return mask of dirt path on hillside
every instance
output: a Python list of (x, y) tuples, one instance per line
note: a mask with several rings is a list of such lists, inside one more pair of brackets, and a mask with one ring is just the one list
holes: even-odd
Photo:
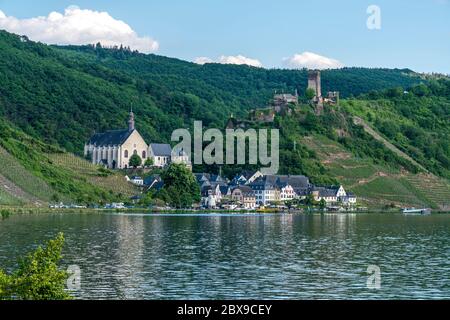
[(355, 116), (354, 115), (353, 120), (356, 125), (362, 125), (365, 131), (369, 134), (375, 139), (381, 142), (390, 150), (401, 157), (411, 162), (415, 165), (421, 169), (426, 172), (428, 172), (428, 170), (417, 162), (412, 158), (408, 155), (399, 149), (394, 145), (388, 141), (384, 138), (364, 121), (362, 118)]
[(0, 188), (1, 188), (14, 197), (24, 201), (27, 202), (31, 202), (35, 204), (36, 205), (42, 205), (42, 201), (41, 201), (33, 196), (28, 194), (19, 187), (9, 180), (2, 175), (0, 175)]

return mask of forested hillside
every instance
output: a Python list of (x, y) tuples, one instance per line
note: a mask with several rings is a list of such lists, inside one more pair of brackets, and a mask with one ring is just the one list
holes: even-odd
[[(99, 46), (69, 47), (53, 47), (29, 41), (25, 38), (0, 31), (0, 114), (32, 136), (57, 145), (71, 152), (80, 153), (87, 138), (94, 132), (123, 127), (128, 111), (132, 106), (137, 116), (137, 125), (145, 138), (151, 141), (167, 141), (173, 129), (192, 125), (192, 119), (204, 121), (206, 125), (223, 126), (231, 113), (243, 116), (248, 109), (264, 106), (276, 90), (293, 92), (297, 88), (301, 94), (305, 90), (307, 79), (306, 70), (269, 70), (244, 66), (209, 64), (202, 66), (179, 60), (153, 55), (144, 55), (124, 49), (104, 49)], [(339, 90), (344, 97), (396, 86), (408, 86), (421, 81), (419, 76), (408, 70), (347, 68), (347, 69), (323, 71), (323, 90)]]

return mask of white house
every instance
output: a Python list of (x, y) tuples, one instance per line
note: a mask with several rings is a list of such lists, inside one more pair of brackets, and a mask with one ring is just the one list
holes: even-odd
[(271, 181), (266, 175), (265, 177), (261, 177), (255, 180), (253, 183), (249, 184), (250, 188), (254, 191), (257, 204), (265, 206), (272, 202), (279, 201), (279, 190), (276, 185), (275, 181)]
[(255, 192), (248, 186), (239, 186), (234, 188), (231, 194), (231, 198), (238, 203), (244, 208), (250, 210), (252, 210), (256, 208), (256, 201)]
[(203, 206), (206, 207), (212, 208), (216, 206), (216, 204), (221, 202), (222, 197), (219, 184), (217, 184), (212, 186), (210, 185), (203, 188), (202, 187), (201, 194), (202, 197), (201, 201)]
[(126, 178), (129, 182), (134, 184), (138, 186), (143, 186), (144, 184), (144, 180), (143, 178), (138, 176), (134, 176), (130, 178), (129, 179), (127, 175)]
[(347, 204), (351, 205), (356, 204), (357, 200), (356, 196), (354, 194), (346, 192), (342, 185), (341, 186), (323, 187), (317, 187), (313, 188), (312, 193), (314, 200), (319, 201), (324, 200), (328, 204), (333, 204), (340, 203)]
[(285, 185), (280, 186), (280, 201), (284, 202), (287, 201), (293, 200), (297, 196), (292, 186), (288, 184), (283, 184)]
[(153, 143), (149, 145), (148, 151), (149, 157), (153, 158), (153, 165), (156, 167), (164, 167), (170, 164), (171, 160), (172, 149), (171, 148), (169, 144), (159, 144)]

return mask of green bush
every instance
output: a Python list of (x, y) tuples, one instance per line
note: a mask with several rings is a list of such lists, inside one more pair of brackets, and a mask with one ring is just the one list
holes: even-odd
[(69, 294), (65, 291), (65, 283), (68, 277), (67, 272), (63, 271), (58, 268), (58, 264), (61, 259), (61, 254), (64, 243), (64, 237), (62, 233), (59, 233), (56, 239), (48, 241), (45, 247), (38, 247), (34, 252), (30, 253), (20, 262), (17, 270), (10, 275), (6, 274), (3, 270), (0, 269), (0, 300), (66, 300), (71, 298)]

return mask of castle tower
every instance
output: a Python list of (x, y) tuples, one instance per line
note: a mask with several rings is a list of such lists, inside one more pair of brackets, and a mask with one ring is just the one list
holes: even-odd
[(310, 70), (308, 73), (308, 89), (313, 89), (315, 93), (315, 100), (320, 100), (322, 96), (321, 91), (321, 78), (320, 71), (316, 70)]
[(135, 117), (133, 112), (131, 108), (130, 115), (130, 117), (128, 123), (128, 127), (129, 131), (131, 131), (135, 130)]

